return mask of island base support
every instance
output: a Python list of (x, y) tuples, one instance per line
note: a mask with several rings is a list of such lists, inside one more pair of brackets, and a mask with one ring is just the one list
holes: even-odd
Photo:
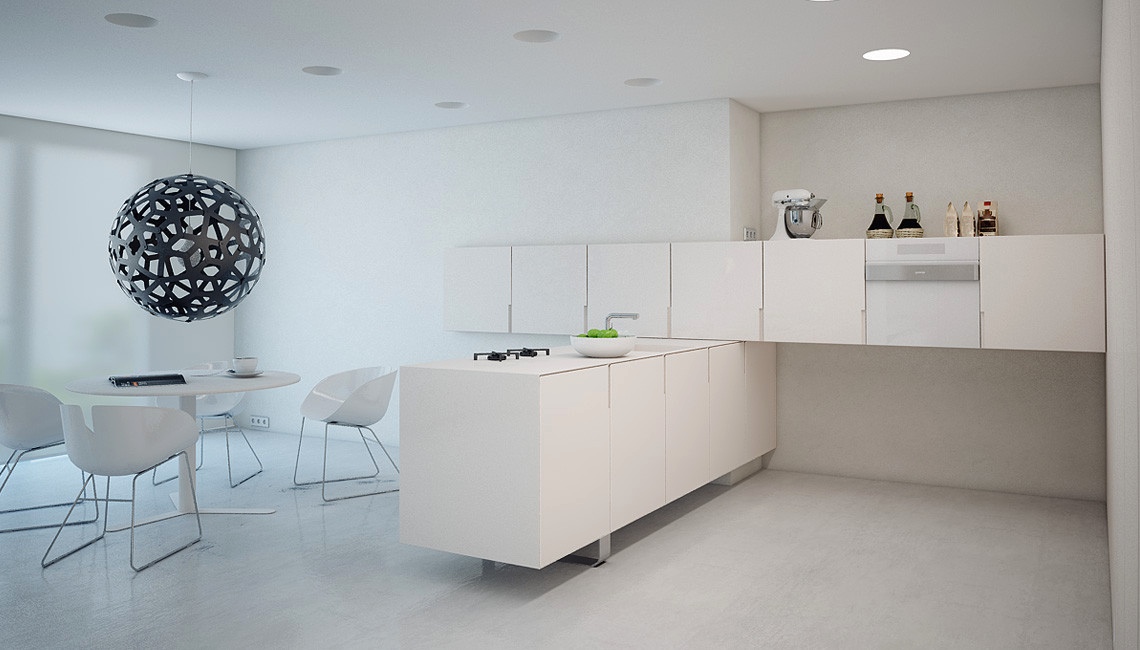
[(611, 553), (611, 536), (608, 534), (594, 542), (561, 559), (560, 561), (581, 564), (586, 564), (592, 567), (597, 567), (605, 563)]

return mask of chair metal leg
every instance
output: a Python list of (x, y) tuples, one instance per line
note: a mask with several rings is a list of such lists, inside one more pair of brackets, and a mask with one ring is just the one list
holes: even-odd
[[(33, 449), (12, 451), (13, 452), (0, 470), (0, 474), (5, 475), (0, 485), (0, 493), (2, 493), (17, 465), (24, 455), (30, 452), (50, 447), (55, 445), (47, 445)], [(0, 515), (61, 507), (73, 506), (73, 502), (61, 502), (0, 510)], [(57, 528), (55, 522), (47, 524), (31, 525), (0, 529), (0, 533), (18, 532), (25, 531)], [(94, 519), (73, 522), (67, 525), (79, 525), (93, 523)], [(86, 489), (86, 477), (81, 470), (81, 477), (84, 481), (84, 492)]]
[[(95, 475), (91, 474), (85, 479), (84, 484), (68, 511), (63, 521), (59, 526), (55, 535), (46, 550), (41, 562), (41, 567), (46, 568), (86, 547), (87, 547), (104, 538), (107, 525), (107, 517), (104, 516), (103, 529), (98, 536), (84, 543), (49, 560), (48, 558), (63, 529), (68, 525), (68, 521), (76, 505), (80, 502), (86, 491), (88, 480), (92, 485), (96, 512), (95, 521), (99, 516), (99, 501), (95, 479)], [(109, 477), (108, 479), (108, 490), (109, 488)]]
[(395, 470), (399, 474), (400, 470), (396, 463), (392, 458), (386, 448), (381, 441), (379, 441), (378, 437), (374, 430), (370, 428), (366, 427), (372, 435), (372, 436), (375, 441), (380, 447), (385, 454)]
[(293, 479), (294, 485), (298, 486), (315, 484), (315, 482), (298, 482), (297, 476), (301, 451), (301, 446), (303, 439), (304, 427), (306, 418), (302, 417), (302, 422), (298, 439), (298, 444)]
[[(301, 439), (299, 438), (297, 459), (295, 463), (294, 484), (298, 486), (304, 486), (375, 478), (379, 473), (379, 467), (370, 451), (368, 451), (375, 469), (374, 474), (332, 479), (327, 479), (327, 454), (328, 428), (329, 424), (339, 424), (338, 423), (326, 423), (325, 427), (324, 448), (324, 461), (322, 469), (322, 477), (320, 480), (306, 481), (298, 481), (297, 478), (299, 463), (301, 444)], [(303, 418), (301, 435), (303, 436), (304, 424), (304, 418)], [(353, 426), (351, 425), (339, 425), (342, 426)]]
[[(361, 493), (335, 497), (327, 497), (326, 488), (328, 483), (374, 478), (379, 475), (379, 467), (363, 433), (365, 429), (369, 431), (379, 445), (379, 441), (374, 431), (370, 427), (354, 426), (360, 435), (365, 448), (376, 470), (375, 474), (360, 477), (328, 480), (326, 476), (327, 470), (327, 454), (328, 426), (335, 423), (326, 423), (325, 432), (325, 461), (322, 476), (322, 501), (331, 502), (349, 499), (390, 493), (398, 491), (398, 488)], [(384, 452), (388, 457), (389, 461), (396, 467), (385, 448)]]
[[(259, 474), (263, 471), (263, 466), (260, 460), (242, 428), (237, 426), (231, 415), (226, 415), (227, 422), (231, 422), (233, 426), (227, 426), (225, 430), (227, 455), (227, 467), (231, 489), (234, 488)], [(237, 482), (233, 482), (232, 468), (229, 438), (231, 430), (236, 430), (242, 437), (258, 465), (258, 470)]]
[[(202, 537), (202, 531), (200, 515), (196, 499), (196, 492), (191, 486), (191, 492), (194, 508), (193, 513), (181, 513), (175, 517), (192, 514), (197, 518), (198, 536), (191, 541), (141, 566), (135, 565), (135, 529), (144, 525), (158, 522), (151, 522), (135, 525), (135, 501), (138, 478), (150, 470), (144, 470), (133, 477), (132, 484), (132, 500), (130, 534), (130, 565), (137, 572), (144, 570), (163, 560), (168, 558), (200, 541)], [(190, 464), (186, 452), (181, 452), (175, 456), (181, 456), (188, 473), (190, 470)]]
[[(204, 422), (199, 418), (200, 430), (198, 441), (199, 449), (196, 470), (200, 470), (203, 466), (204, 450), (204, 433), (205, 435)], [(178, 478), (177, 473), (161, 480), (157, 480), (157, 466), (152, 470), (152, 485), (157, 486), (174, 480)]]
[[(396, 492), (399, 488), (337, 497), (328, 497), (326, 489), (327, 484), (376, 478), (380, 472), (380, 468), (364, 435), (363, 430), (368, 430), (384, 452), (398, 473), (398, 467), (376, 436), (375, 432), (370, 427), (361, 427), (334, 422), (325, 423), (323, 456), (322, 463), (322, 476), (320, 480), (306, 481), (299, 481), (297, 477), (305, 424), (305, 417), (302, 421), (294, 472), (294, 485), (303, 486), (320, 484), (322, 489), (322, 501), (331, 502), (353, 498)], [(329, 479), (327, 475), (328, 435), (330, 425), (335, 425), (355, 428), (360, 435), (365, 448), (374, 467), (374, 473), (366, 475)]]

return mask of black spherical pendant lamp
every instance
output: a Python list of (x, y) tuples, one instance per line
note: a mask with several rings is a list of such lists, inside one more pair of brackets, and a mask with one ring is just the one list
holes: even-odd
[[(154, 180), (140, 189), (122, 205), (112, 226), (108, 246), (109, 261), (119, 286), (134, 302), (153, 315), (186, 322), (211, 318), (231, 310), (249, 294), (259, 278), (265, 260), (265, 242), (258, 214), (245, 198), (225, 182), (191, 172)], [(178, 73), (179, 78), (191, 82), (191, 153), (193, 144), (192, 129), (193, 81), (206, 77), (200, 73)]]
[(143, 187), (123, 204), (111, 229), (108, 250), (110, 262), (120, 288), (137, 304), (154, 315), (186, 322), (214, 317), (235, 307), (252, 289), (258, 279), (264, 262), (265, 243), (259, 218), (252, 206), (231, 186), (219, 180), (189, 173), (155, 180)]

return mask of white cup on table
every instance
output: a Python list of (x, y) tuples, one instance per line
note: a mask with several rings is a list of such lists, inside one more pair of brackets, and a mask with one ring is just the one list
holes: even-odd
[(235, 373), (240, 374), (248, 374), (256, 371), (258, 363), (258, 358), (251, 356), (243, 356), (241, 357), (234, 357), (232, 360), (232, 368)]

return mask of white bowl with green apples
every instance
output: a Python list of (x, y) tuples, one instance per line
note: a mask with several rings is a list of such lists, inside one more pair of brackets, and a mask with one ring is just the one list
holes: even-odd
[(570, 337), (571, 345), (575, 351), (584, 356), (594, 358), (612, 358), (625, 356), (633, 350), (637, 340), (637, 336), (623, 336), (613, 329), (592, 329), (588, 332)]

